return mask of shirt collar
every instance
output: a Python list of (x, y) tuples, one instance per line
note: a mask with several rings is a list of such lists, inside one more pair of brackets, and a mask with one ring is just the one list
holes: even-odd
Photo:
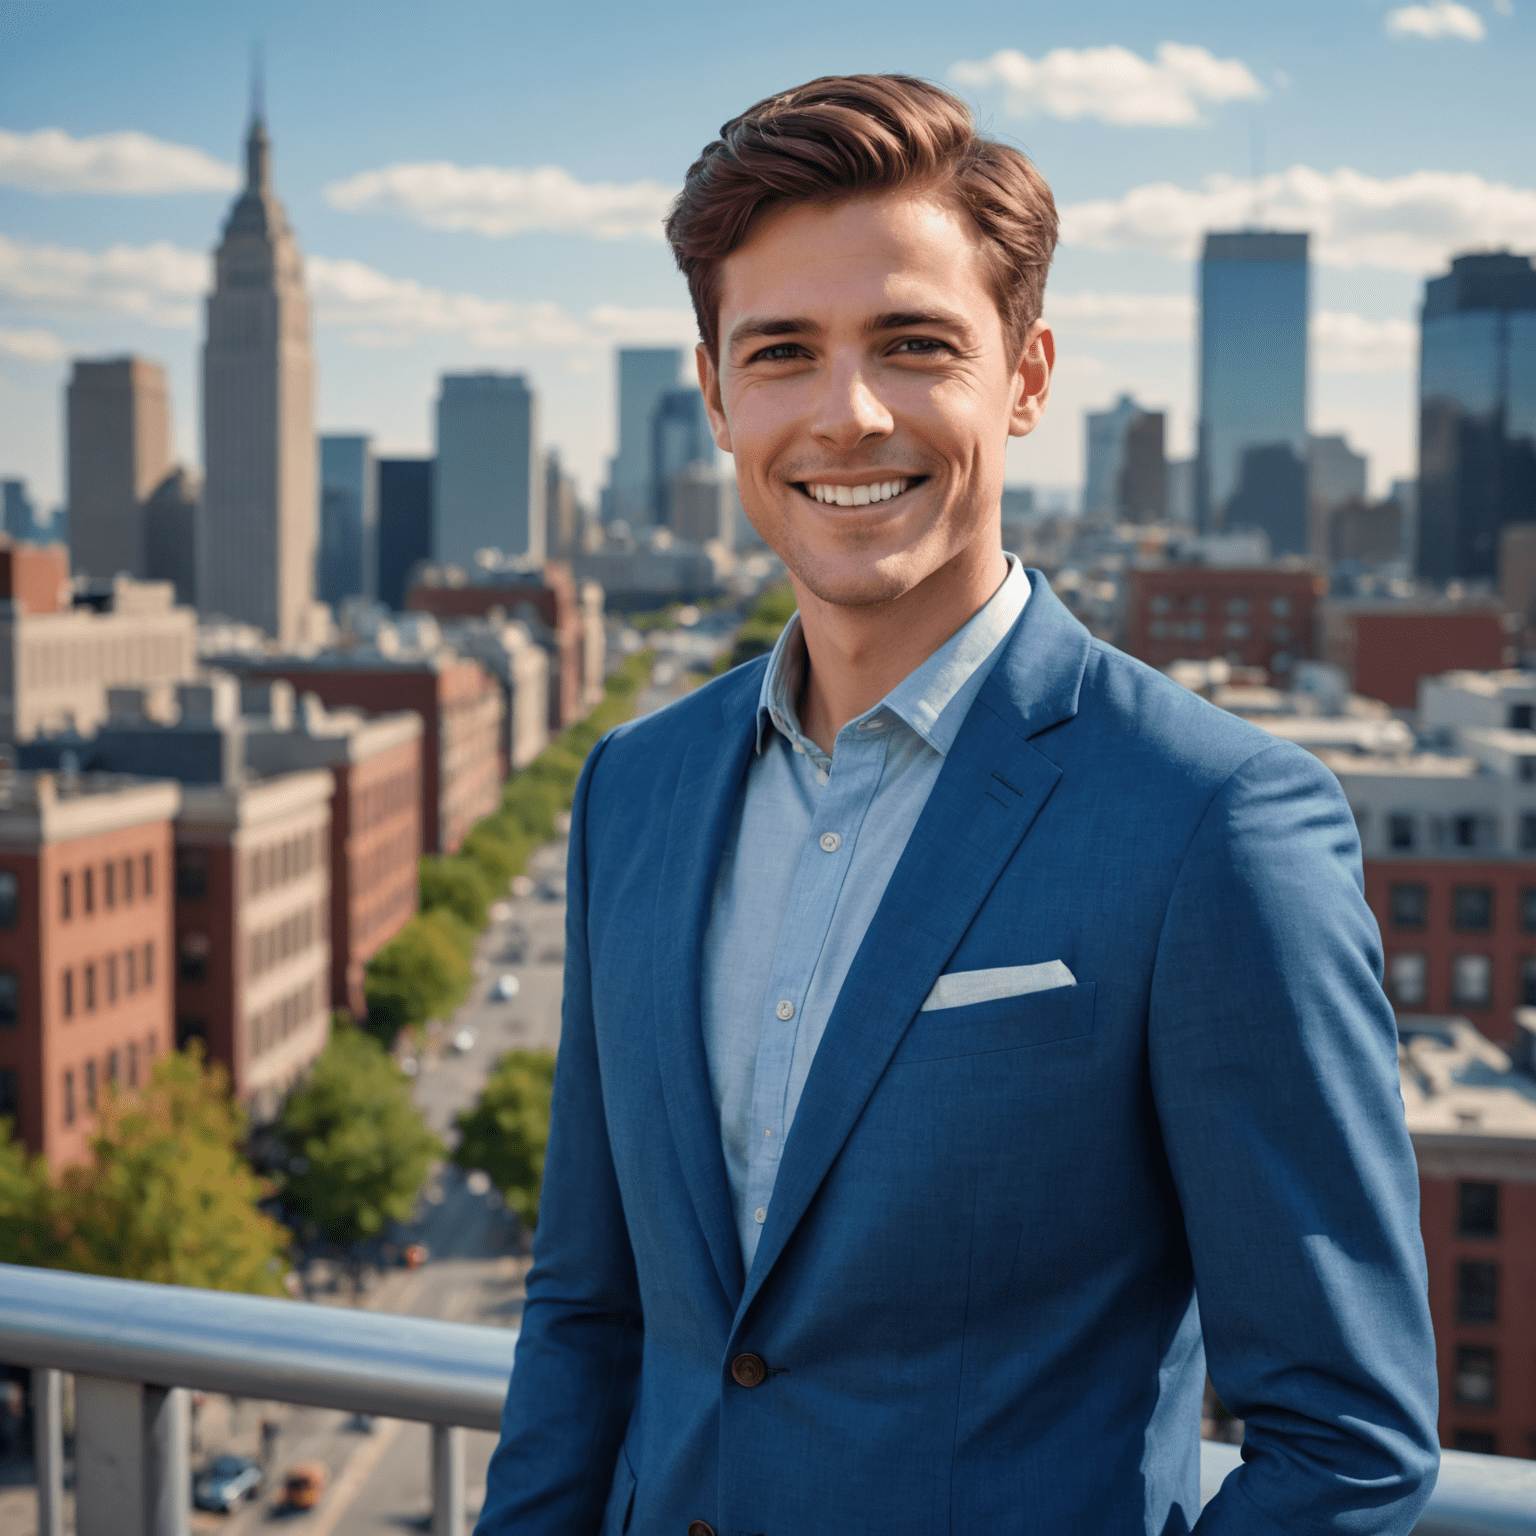
[[(1030, 582), (1017, 556), (1007, 552), (1007, 576), (994, 594), (959, 631), (851, 726), (888, 709), (940, 755), (947, 755), (1000, 647), (1014, 627), (1030, 596)], [(777, 729), (793, 747), (821, 761), (825, 755), (801, 733), (796, 706), (804, 675), (806, 652), (798, 613), (791, 618), (775, 644), (761, 685), (756, 722), (756, 750), (762, 754), (769, 726)]]

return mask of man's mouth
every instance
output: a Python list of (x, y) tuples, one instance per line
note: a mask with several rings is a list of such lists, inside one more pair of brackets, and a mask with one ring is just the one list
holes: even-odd
[(866, 485), (842, 485), (808, 481), (798, 483), (798, 489), (821, 504), (860, 507), (891, 500), (922, 482), (926, 477), (895, 478)]

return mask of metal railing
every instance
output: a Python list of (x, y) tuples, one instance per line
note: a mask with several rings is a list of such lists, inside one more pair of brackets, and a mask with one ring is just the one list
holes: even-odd
[[(0, 1265), (0, 1361), (33, 1367), (40, 1536), (62, 1536), (61, 1372), (75, 1373), (75, 1483), (77, 1536), (189, 1536), (188, 1390), (195, 1389), (426, 1422), (432, 1426), (432, 1536), (462, 1536), (465, 1523), (463, 1428), (496, 1431), (518, 1334), (512, 1330)], [(1446, 1451), (1435, 1492), (1414, 1536), (1536, 1536), (1536, 1462)], [(1201, 1442), (1202, 1501), (1209, 1499), (1241, 1458), (1237, 1446)]]
[(518, 1333), (512, 1330), (28, 1268), (0, 1265), (0, 1361), (33, 1368), (40, 1536), (63, 1536), (61, 1372), (75, 1375), (75, 1491), (77, 1536), (190, 1536), (189, 1389), (427, 1422), (432, 1426), (432, 1536), (462, 1536), (465, 1521), (463, 1429), (497, 1430)]

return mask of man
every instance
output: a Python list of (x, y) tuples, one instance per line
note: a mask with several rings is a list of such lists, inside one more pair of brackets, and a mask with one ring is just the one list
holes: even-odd
[[(1091, 636), (999, 546), (1004, 447), (1041, 420), (1055, 354), (1040, 308), (1056, 227), (1049, 190), (1021, 154), (977, 138), (962, 104), (903, 76), (813, 81), (733, 120), (693, 167), (667, 228), (698, 310), (700, 379), (718, 444), (733, 453), (745, 512), (788, 567), (800, 609), (772, 654), (607, 737), (590, 758), (572, 809), (565, 1013), (543, 1199), (521, 1339), (479, 1532), (736, 1536), (963, 1532), (1207, 1533), (1408, 1532), (1434, 1481), (1435, 1383), (1413, 1160), (1404, 1128), (1376, 929), (1362, 900), (1357, 835), (1336, 781), (1313, 758), (1213, 708)], [(1226, 1406), (1248, 1422), (1244, 1464), (1200, 1515), (1198, 1421), (1207, 1367)]]

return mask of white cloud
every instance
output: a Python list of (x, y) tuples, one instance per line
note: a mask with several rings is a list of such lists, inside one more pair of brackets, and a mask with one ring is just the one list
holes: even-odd
[(677, 190), (648, 180), (625, 184), (580, 182), (561, 167), (546, 166), (528, 170), (490, 166), (465, 167), (446, 162), (396, 164), (358, 174), (326, 186), (324, 194), (330, 205), (340, 210), (390, 213), (431, 229), (472, 230), (488, 236), (505, 236), (536, 230), (582, 234), (599, 240), (662, 239), (662, 220)]
[(1470, 8), (1453, 0), (1431, 0), (1430, 4), (1415, 4), (1401, 7), (1390, 12), (1385, 19), (1385, 30), (1392, 37), (1416, 37), (1432, 40), (1455, 38), (1467, 41), (1481, 41), (1486, 35), (1485, 26), (1480, 16)]
[(21, 329), (0, 328), (0, 355), (38, 364), (52, 364), (63, 360), (67, 354), (67, 349), (62, 341), (50, 332), (40, 329)]
[(1389, 373), (1406, 371), (1412, 367), (1417, 352), (1418, 328), (1406, 319), (1371, 320), (1351, 312), (1319, 311), (1312, 316), (1310, 332), (1314, 368), (1322, 373)]
[(1163, 41), (1156, 49), (1155, 60), (1148, 60), (1119, 45), (1082, 49), (1057, 48), (1035, 60), (1014, 49), (1003, 49), (985, 60), (956, 62), (949, 73), (957, 83), (977, 88), (1002, 87), (1006, 112), (1021, 117), (1044, 115), (1070, 120), (1093, 118), (1116, 125), (1190, 126), (1199, 123), (1201, 104), (1260, 98), (1267, 93), (1240, 59), (1219, 59), (1202, 47)]
[(161, 241), (146, 247), (115, 246), (101, 252), (25, 244), (0, 235), (0, 304), (20, 313), (71, 317), (109, 314), (133, 317), (164, 326), (189, 326), (195, 317), (197, 300), (209, 289), (209, 257)]
[(47, 194), (82, 193), (140, 195), (231, 190), (239, 184), (236, 170), (194, 147), (167, 143), (137, 132), (121, 132), (77, 139), (56, 128), (21, 134), (0, 130), (0, 185)]
[(1313, 260), (1340, 268), (1370, 267), (1424, 274), (1443, 266), (1450, 256), (1473, 248), (1536, 246), (1536, 190), (1487, 181), (1474, 173), (1418, 171), (1394, 178), (1375, 178), (1344, 168), (1326, 173), (1298, 165), (1255, 182), (1221, 175), (1210, 176), (1198, 190), (1160, 182), (1137, 187), (1120, 198), (1079, 203), (1062, 209), (1062, 243), (1098, 250), (1142, 250), (1174, 257), (1194, 257), (1204, 232), (1253, 226), (1311, 231)]
[(1047, 292), (1044, 316), (1061, 334), (1119, 341), (1156, 341), (1187, 340), (1192, 331), (1195, 311), (1193, 299), (1187, 295), (1157, 295), (1090, 291), (1057, 295)]

